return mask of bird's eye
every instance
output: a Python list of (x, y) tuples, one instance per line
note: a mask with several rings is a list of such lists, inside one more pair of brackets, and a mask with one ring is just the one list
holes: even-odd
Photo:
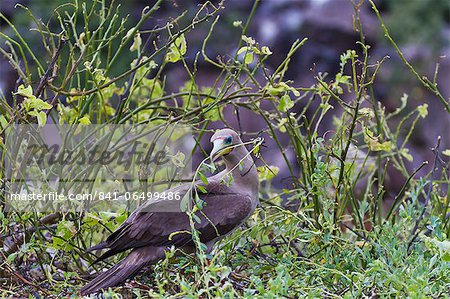
[(225, 140), (225, 144), (231, 144), (232, 142), (232, 136), (228, 136)]

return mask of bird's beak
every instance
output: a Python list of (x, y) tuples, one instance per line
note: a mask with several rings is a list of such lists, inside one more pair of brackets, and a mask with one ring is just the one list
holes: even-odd
[(215, 139), (213, 143), (213, 148), (210, 154), (211, 163), (218, 159), (219, 157), (224, 155), (230, 153), (232, 149), (232, 147), (224, 147), (224, 143), (222, 139)]

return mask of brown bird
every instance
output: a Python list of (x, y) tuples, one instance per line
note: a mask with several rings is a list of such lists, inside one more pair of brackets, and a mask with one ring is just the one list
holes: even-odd
[[(187, 253), (195, 252), (195, 245), (190, 234), (191, 226), (187, 212), (159, 212), (165, 210), (173, 211), (169, 205), (181, 203), (174, 201), (160, 201), (158, 209), (152, 209), (150, 204), (143, 205), (131, 214), (123, 224), (104, 241), (88, 250), (109, 249), (95, 262), (103, 260), (118, 253), (131, 249), (130, 254), (116, 265), (99, 275), (81, 289), (81, 295), (86, 295), (118, 285), (137, 274), (143, 267), (153, 264), (165, 257), (165, 251), (174, 246)], [(218, 239), (228, 234), (248, 219), (254, 211), (258, 203), (258, 180), (257, 171), (252, 158), (237, 133), (230, 129), (223, 129), (218, 131), (210, 138), (214, 146), (210, 155), (212, 161), (222, 156), (226, 166), (223, 171), (207, 179), (207, 184), (200, 181), (195, 182), (194, 188), (199, 188), (197, 194), (204, 203), (201, 213), (196, 213), (201, 221), (195, 224), (201, 242), (206, 245), (209, 251)], [(165, 192), (179, 192), (182, 199), (184, 194), (192, 191), (192, 184), (184, 184)]]

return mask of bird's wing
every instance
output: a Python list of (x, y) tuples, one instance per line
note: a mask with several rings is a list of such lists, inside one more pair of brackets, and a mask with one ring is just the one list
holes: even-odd
[[(142, 207), (136, 211), (113, 233), (108, 237), (106, 241), (92, 249), (110, 248), (109, 250), (98, 259), (101, 260), (113, 255), (131, 248), (136, 248), (146, 246), (180, 246), (193, 245), (190, 220), (187, 214), (181, 211), (177, 212), (160, 212), (161, 208), (156, 212), (149, 212), (147, 207)], [(206, 189), (206, 193), (197, 191), (199, 198), (204, 202), (204, 206), (200, 211), (196, 212), (197, 217), (194, 218), (195, 227), (200, 233), (200, 240), (205, 243), (228, 233), (243, 222), (253, 211), (254, 207), (252, 198), (247, 195), (237, 193), (233, 189), (226, 186), (222, 183), (216, 182), (211, 182), (207, 185), (202, 185)], [(189, 185), (176, 188), (177, 192), (189, 192)]]

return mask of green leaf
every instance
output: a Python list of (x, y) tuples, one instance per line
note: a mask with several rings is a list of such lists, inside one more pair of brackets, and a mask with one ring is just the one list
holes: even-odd
[(414, 161), (413, 160), (413, 156), (409, 153), (409, 149), (405, 148), (401, 150), (401, 155), (405, 158), (410, 162)]
[(47, 110), (52, 108), (52, 105), (48, 103), (41, 100), (42, 99), (37, 99), (38, 101), (38, 106), (37, 104), (36, 109), (41, 110)]
[(272, 53), (270, 49), (268, 48), (270, 47), (264, 46), (261, 48), (261, 53), (267, 55), (271, 55)]
[(83, 125), (87, 125), (91, 124), (91, 122), (88, 116), (85, 116), (79, 119), (79, 123)]
[(428, 114), (428, 104), (425, 104), (418, 106), (417, 109), (419, 113), (420, 117), (425, 118)]
[(248, 44), (249, 45), (255, 45), (256, 43), (256, 42), (253, 38), (245, 36), (244, 34), (242, 37), (242, 40)]
[(0, 115), (0, 128), (2, 129), (6, 128), (7, 124), (8, 126), (8, 121), (4, 115)]
[(344, 92), (342, 87), (340, 85), (348, 86), (347, 87), (349, 91), (351, 87), (351, 85), (350, 81), (351, 77), (347, 75), (343, 75), (342, 73), (338, 73), (337, 75), (336, 73), (335, 81), (332, 85), (332, 87), (335, 91), (336, 93), (341, 94)]
[[(211, 121), (216, 121), (220, 119), (222, 113), (223, 107), (218, 105), (217, 103), (217, 99), (216, 99), (212, 97), (206, 97), (203, 102), (203, 106), (208, 105), (212, 106), (213, 107), (208, 107), (204, 113), (205, 118)], [(204, 86), (201, 90), (202, 93), (208, 94), (214, 96), (215, 96), (214, 90), (210, 88), (204, 88)]]
[(175, 40), (170, 46), (167, 54), (166, 55), (166, 61), (174, 63), (180, 60), (182, 56), (186, 54), (187, 49), (187, 45), (184, 33), (177, 38)]
[(428, 237), (423, 235), (422, 237), (428, 249), (433, 252), (439, 252), (440, 255), (443, 261), (448, 262), (450, 262), (450, 241), (446, 240), (442, 241), (440, 241), (436, 239)]
[(217, 169), (216, 168), (214, 164), (212, 164), (204, 163), (203, 165), (208, 168), (213, 172)]
[(139, 84), (134, 93), (139, 96), (137, 97), (138, 101), (147, 102), (148, 98), (153, 99), (162, 97), (164, 92), (160, 81), (156, 79), (149, 79), (144, 77), (143, 79), (142, 77), (142, 84)]
[(283, 86), (277, 86), (269, 85), (267, 88), (268, 93), (273, 96), (276, 96), (281, 94), (287, 91), (287, 89)]
[(17, 256), (18, 254), (18, 252), (15, 252), (9, 255), (8, 256), (6, 260), (7, 263), (9, 264), (13, 263), (13, 262)]
[(135, 82), (138, 82), (147, 76), (149, 72), (153, 69), (157, 68), (159, 66), (153, 60), (149, 60), (149, 57), (145, 56), (141, 56), (143, 57), (139, 61), (137, 58), (133, 60), (130, 64), (130, 68), (135, 68), (139, 62), (145, 61), (149, 61), (148, 63), (140, 67), (136, 70), (135, 77)]
[(107, 79), (107, 77), (105, 75), (105, 70), (100, 68), (95, 68), (93, 72), (93, 77), (95, 81), (96, 82), (100, 84), (104, 83)]
[(23, 84), (18, 87), (18, 91), (14, 94), (20, 95), (27, 98), (32, 97), (34, 97), (33, 92), (31, 85), (30, 85), (25, 88)]
[(136, 31), (135, 35), (134, 36), (134, 41), (130, 48), (130, 51), (136, 51), (140, 49), (142, 44), (142, 40), (139, 31)]
[(370, 108), (363, 108), (359, 109), (358, 113), (361, 115), (367, 116), (370, 119), (374, 118), (375, 115), (373, 110)]
[(31, 110), (33, 111), (29, 111), (28, 114), (29, 115), (37, 117), (38, 123), (39, 126), (41, 127), (45, 125), (47, 120), (47, 116), (45, 112), (41, 111)]
[(104, 108), (107, 115), (110, 116), (114, 116), (116, 111), (113, 107), (110, 106), (105, 104)]
[(321, 103), (319, 106), (322, 110), (322, 114), (324, 114), (329, 110), (335, 108), (327, 102), (323, 102), (325, 103)]
[(114, 212), (102, 211), (98, 213), (100, 214), (99, 215), (104, 222), (109, 222), (116, 217), (117, 217), (118, 213)]
[(52, 107), (53, 106), (46, 102), (45, 102), (40, 99), (35, 97), (36, 96), (32, 96), (30, 97), (25, 99), (23, 103), (26, 110), (29, 111), (33, 109), (37, 110), (38, 111), (51, 109)]
[(244, 63), (246, 64), (250, 64), (253, 62), (254, 58), (254, 52), (251, 47), (241, 47), (237, 53), (239, 55), (243, 53), (245, 53), (244, 56)]
[(205, 187), (201, 185), (198, 185), (196, 186), (198, 190), (202, 193), (206, 194), (207, 192), (206, 188)]
[[(25, 100), (23, 101), (23, 105), (27, 111), (34, 109), (37, 111), (40, 111), (46, 109), (51, 109), (52, 105), (38, 98), (37, 98), (33, 95), (33, 91), (31, 86), (26, 87), (26, 88), (22, 85), (18, 86), (18, 90), (15, 94), (21, 95), (21, 96), (25, 97)], [(38, 116), (35, 114), (29, 114), (31, 115)]]
[(223, 109), (223, 107), (215, 106), (215, 107), (211, 109), (207, 112), (204, 114), (205, 118), (211, 121), (215, 121), (219, 120)]
[(394, 146), (391, 141), (389, 141), (379, 142), (379, 137), (375, 136), (373, 132), (367, 128), (364, 128), (364, 141), (368, 147), (371, 151), (383, 151), (388, 152), (392, 150)]
[(238, 55), (239, 55), (246, 52), (249, 52), (251, 48), (246, 46), (241, 47), (238, 51), (237, 54)]
[(124, 212), (120, 215), (115, 217), (114, 219), (116, 223), (121, 224), (128, 218), (128, 214)]
[(280, 95), (288, 91), (291, 91), (294, 95), (298, 97), (300, 95), (299, 91), (285, 83), (286, 82), (280, 82), (280, 83), (272, 85), (273, 84), (268, 84), (266, 87), (267, 92), (271, 95), (274, 96)]
[(41, 111), (37, 114), (37, 118), (39, 126), (43, 126), (45, 125), (47, 120), (47, 116), (45, 112)]
[(73, 222), (65, 220), (61, 220), (58, 224), (56, 232), (56, 236), (59, 236), (53, 238), (53, 247), (59, 249), (57, 248), (64, 250), (71, 250), (72, 246), (68, 243), (67, 244), (67, 240), (71, 239), (77, 232), (76, 228)]
[(447, 149), (443, 151), (442, 154), (448, 156), (450, 156), (450, 149)]
[(409, 95), (408, 97), (408, 94), (404, 93), (403, 93), (402, 97), (400, 99), (401, 103), (401, 107), (397, 109), (403, 110), (402, 109), (406, 107)]
[(278, 109), (283, 112), (286, 112), (294, 106), (294, 102), (293, 102), (290, 97), (287, 93), (281, 97), (278, 105)]
[(353, 59), (357, 57), (358, 57), (355, 50), (347, 50), (346, 53), (341, 54), (340, 59), (340, 65), (341, 73), (342, 73), (346, 63), (347, 63), (347, 61), (353, 58)]
[(88, 226), (93, 226), (100, 222), (102, 219), (94, 213), (86, 212), (84, 217), (83, 219), (83, 223)]
[(258, 175), (260, 181), (269, 181), (278, 174), (279, 170), (279, 167), (271, 165), (269, 166), (263, 166), (257, 167)]
[(199, 243), (199, 247), (200, 247), (202, 251), (206, 251), (208, 249), (207, 245), (201, 242)]
[[(112, 84), (105, 88), (100, 91), (104, 99), (108, 100), (112, 98), (114, 94), (121, 95), (124, 93), (124, 87), (121, 88), (117, 87), (115, 83)], [(110, 81), (110, 79), (106, 77), (106, 81)]]
[(180, 202), (180, 208), (181, 212), (186, 212), (188, 209), (190, 205), (191, 192), (186, 192), (186, 193), (183, 197)]
[(201, 220), (198, 215), (194, 214), (192, 216), (195, 221), (200, 224), (201, 222)]
[(194, 212), (199, 210), (203, 209), (205, 202), (199, 197), (198, 193), (195, 193), (195, 201)]
[(206, 177), (203, 173), (199, 172), (199, 175), (202, 182), (206, 185), (208, 185), (208, 181)]
[(244, 59), (244, 63), (247, 65), (251, 64), (254, 60), (254, 54), (253, 52), (249, 52), (245, 54)]
[(285, 123), (286, 124), (288, 122), (288, 118), (284, 117), (286, 118), (281, 118), (278, 123), (277, 126), (280, 131), (280, 132), (285, 133), (286, 131)]

